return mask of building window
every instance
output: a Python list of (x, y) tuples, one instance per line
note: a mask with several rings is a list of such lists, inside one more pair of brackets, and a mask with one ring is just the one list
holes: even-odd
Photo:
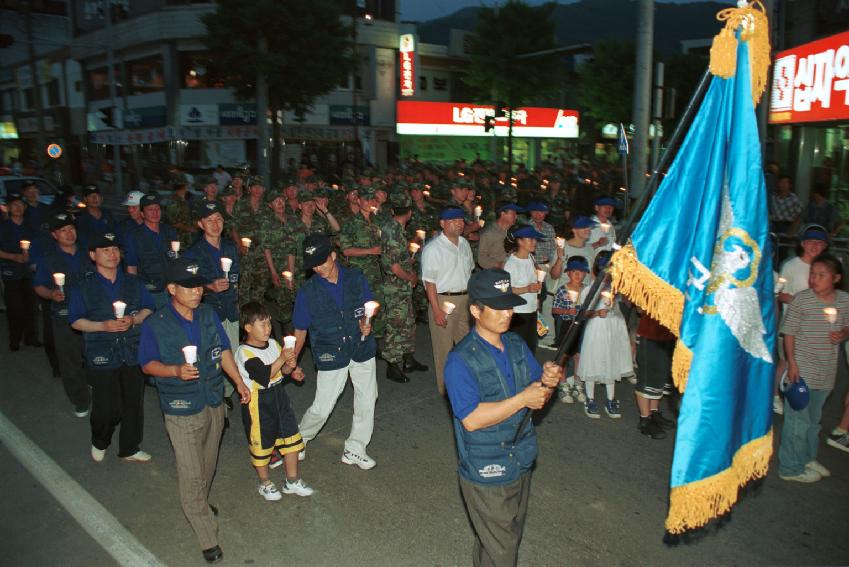
[(132, 95), (159, 91), (164, 90), (164, 81), (163, 60), (161, 55), (156, 55), (151, 57), (127, 62), (127, 67), (129, 82), (129, 94)]
[(33, 88), (23, 89), (24, 99), (24, 106), (26, 110), (31, 110), (35, 108), (34, 93)]
[(207, 52), (199, 51), (201, 52), (180, 52), (179, 56), (180, 60), (182, 81), (182, 88), (192, 89), (197, 88), (223, 88), (223, 82), (211, 72), (211, 68)]
[(439, 91), (444, 91), (448, 90), (448, 78), (442, 78), (434, 77), (433, 82), (433, 86), (434, 90)]
[(59, 106), (62, 104), (62, 99), (60, 89), (60, 84), (59, 80), (54, 78), (47, 86), (48, 100), (46, 105), (50, 107)]
[[(91, 101), (110, 99), (109, 85), (106, 66), (101, 68), (91, 69), (87, 71), (87, 99)], [(123, 96), (119, 67), (115, 64), (113, 73), (115, 84), (115, 93), (116, 97)]]
[(419, 89), (422, 91), (426, 91), (428, 88), (428, 83), (427, 76), (423, 75), (419, 77)]

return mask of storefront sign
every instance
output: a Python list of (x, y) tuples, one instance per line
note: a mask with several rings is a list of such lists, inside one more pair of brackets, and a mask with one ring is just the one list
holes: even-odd
[(400, 36), (399, 48), (400, 66), (400, 93), (402, 97), (409, 97), (415, 95), (415, 40), (413, 34), (404, 34)]
[(791, 123), (840, 120), (849, 118), (849, 31), (778, 53), (775, 59), (769, 117), (770, 123)]
[(199, 104), (197, 105), (180, 105), (180, 124), (184, 126), (192, 126), (215, 125), (219, 125), (219, 107), (215, 104)]
[(15, 126), (14, 122), (0, 122), (0, 140), (5, 139), (18, 139), (18, 132)]
[[(397, 104), (397, 123), (396, 130), (398, 134), (463, 136), (493, 136), (492, 132), (486, 132), (484, 128), (485, 117), (496, 115), (494, 106), (459, 103), (400, 101)], [(574, 110), (551, 108), (529, 107), (516, 109), (512, 112), (513, 124), (513, 136), (518, 137), (549, 138), (577, 138), (579, 134), (579, 113)], [(495, 136), (506, 136), (508, 132), (508, 120), (505, 116), (495, 118)]]
[[(353, 125), (352, 108), (350, 105), (329, 105), (329, 124), (332, 125), (344, 126)], [(361, 126), (370, 124), (370, 110), (368, 106), (357, 106), (357, 124)]]
[(255, 125), (257, 121), (256, 104), (226, 103), (218, 104), (219, 124), (223, 126), (228, 125)]
[(132, 129), (161, 127), (167, 125), (167, 110), (165, 106), (150, 107), (127, 109), (124, 113), (123, 123), (125, 128)]
[(354, 133), (353, 128), (349, 127), (320, 126), (291, 124), (284, 124), (282, 128), (282, 135), (288, 140), (327, 141), (354, 141)]
[(201, 126), (199, 127), (168, 127), (131, 131), (115, 131), (93, 132), (89, 134), (91, 143), (110, 145), (129, 145), (168, 142), (174, 140), (216, 140), (239, 139), (257, 139), (257, 128), (253, 126)]

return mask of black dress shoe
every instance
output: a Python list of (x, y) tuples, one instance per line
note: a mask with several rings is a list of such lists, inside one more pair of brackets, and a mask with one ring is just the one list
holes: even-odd
[(211, 564), (220, 562), (223, 558), (223, 552), (220, 546), (216, 545), (215, 547), (203, 550), (202, 553), (204, 558), (206, 562)]
[(412, 354), (405, 354), (404, 357), (403, 371), (406, 372), (422, 371), (423, 372), (428, 370), (428, 366), (423, 364), (416, 360)]
[(209, 504), (209, 507), (214, 516), (216, 517), (219, 515), (219, 511), (217, 507), (211, 504)]
[(657, 425), (665, 430), (669, 430), (675, 428), (675, 422), (663, 416), (660, 411), (652, 411), (650, 416), (652, 421)]
[(398, 383), (405, 383), (409, 382), (409, 379), (404, 373), (399, 366), (395, 363), (388, 363), (386, 375), (388, 379)]

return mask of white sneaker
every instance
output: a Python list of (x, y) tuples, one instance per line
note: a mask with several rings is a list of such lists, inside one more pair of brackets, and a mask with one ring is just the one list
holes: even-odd
[(267, 481), (258, 485), (258, 493), (267, 501), (278, 501), (282, 499), (282, 495), (276, 486), (272, 481)]
[(376, 462), (366, 454), (360, 455), (347, 450), (345, 450), (341, 459), (342, 463), (350, 465), (355, 465), (364, 470), (370, 470), (376, 466)]
[(141, 450), (140, 450), (132, 455), (121, 458), (126, 462), (135, 462), (144, 463), (148, 462), (152, 459), (151, 455)]
[(574, 390), (574, 394), (573, 395), (575, 398), (579, 403), (583, 403), (587, 401), (586, 395), (583, 390), (584, 389), (576, 387)]
[(298, 453), (298, 460), (299, 462), (303, 462), (305, 459), (306, 450), (305, 447)]
[(285, 481), (281, 489), (284, 494), (295, 494), (304, 497), (310, 496), (314, 493), (314, 489), (305, 484), (301, 478), (295, 482)]
[(805, 465), (806, 470), (814, 471), (824, 478), (831, 476), (831, 472), (824, 466), (820, 463), (815, 460), (810, 462)]
[(75, 407), (73, 412), (76, 418), (84, 418), (90, 415), (90, 404), (83, 407)]
[(633, 385), (636, 385), (637, 381), (637, 380), (636, 376), (629, 376), (627, 379), (628, 382)]
[(783, 415), (783, 401), (779, 395), (774, 395), (773, 402), (773, 412), (779, 415)]
[(101, 463), (104, 459), (106, 451), (105, 449), (103, 450), (99, 449), (92, 445), (91, 450), (91, 456), (93, 460), (97, 463)]
[(553, 344), (544, 343), (540, 343), (537, 347), (547, 350), (556, 351), (557, 347)]
[(787, 476), (779, 474), (779, 477), (783, 480), (788, 481), (792, 481), (804, 483), (812, 483), (820, 481), (823, 478), (821, 474), (811, 469), (806, 468), (804, 472), (800, 474), (791, 476)]

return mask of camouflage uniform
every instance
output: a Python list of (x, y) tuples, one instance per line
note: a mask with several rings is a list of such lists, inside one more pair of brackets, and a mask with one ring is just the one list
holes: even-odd
[(165, 222), (176, 229), (183, 250), (187, 249), (196, 241), (197, 229), (193, 231), (187, 231), (176, 226), (180, 224), (194, 226), (195, 216), (188, 201), (180, 198), (175, 195), (173, 195), (165, 209)]
[[(346, 261), (348, 266), (357, 268), (362, 271), (366, 278), (375, 300), (382, 305), (372, 323), (375, 338), (382, 338), (384, 331), (384, 318), (383, 313), (386, 308), (383, 297), (383, 276), (379, 256), (369, 255), (358, 257), (348, 257)], [(363, 215), (359, 214), (348, 221), (342, 226), (339, 236), (340, 249), (344, 251), (348, 248), (372, 248), (381, 246), (381, 230), (371, 217), (368, 222)], [(373, 192), (366, 188), (361, 188), (362, 192), (373, 197)]]
[[(262, 248), (269, 251), (275, 268), (280, 278), (281, 286), (277, 287), (273, 285), (263, 253), (263, 267), (268, 275), (268, 282), (265, 295), (266, 301), (274, 320), (286, 325), (291, 322), (294, 303), (294, 297), (297, 286), (303, 279), (302, 270), (297, 269), (299, 257), (296, 253), (294, 244), (291, 238), (292, 233), (291, 220), (287, 217), (285, 223), (281, 221), (274, 211), (268, 208), (260, 216), (260, 232), (263, 238)], [(295, 255), (296, 260), (295, 264), (296, 268), (293, 274), (295, 284), (293, 290), (289, 289), (281, 272), (288, 270), (288, 255)], [(277, 191), (268, 191), (264, 196), (267, 203), (271, 202), (282, 195)]]
[[(381, 241), (381, 262), (384, 274), (384, 291), (385, 307), (384, 311), (385, 327), (385, 339), (382, 355), (387, 362), (398, 364), (404, 362), (404, 355), (413, 353), (415, 349), (415, 321), (412, 301), (413, 289), (410, 283), (396, 276), (392, 271), (392, 264), (398, 264), (404, 271), (413, 271), (413, 260), (408, 249), (409, 243), (402, 225), (393, 218), (390, 222), (382, 228)], [(392, 193), (392, 205), (398, 207), (410, 206), (410, 199), (405, 190), (403, 193)]]
[(263, 251), (264, 250), (261, 223), (262, 217), (268, 208), (262, 200), (258, 210), (254, 211), (251, 206), (250, 197), (241, 200), (235, 205), (233, 215), (233, 223), (241, 238), (251, 238), (251, 244), (247, 254), (240, 259), (241, 265), (241, 274), (239, 290), (239, 300), (240, 306), (251, 301), (263, 302), (265, 292), (270, 283), (270, 277)]

